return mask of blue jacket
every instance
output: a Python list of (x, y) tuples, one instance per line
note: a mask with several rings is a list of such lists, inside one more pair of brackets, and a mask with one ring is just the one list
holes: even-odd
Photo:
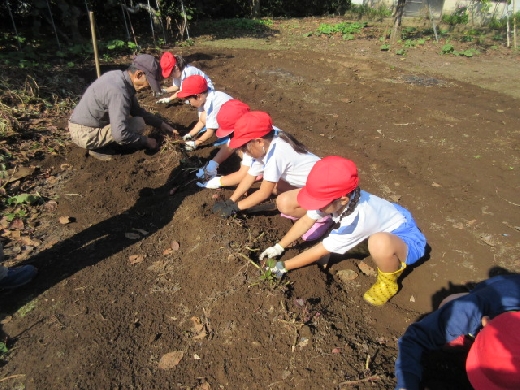
[(409, 326), (405, 333), (398, 341), (398, 355), (395, 365), (395, 373), (397, 380), (396, 389), (414, 390), (419, 388), (422, 375), (421, 359), (424, 352), (439, 349), (459, 336), (471, 334), (475, 337), (482, 327), (481, 320), (483, 316), (488, 316), (492, 319), (503, 312), (514, 311), (520, 311), (520, 274), (496, 276), (480, 283), (468, 294), (446, 304), (439, 309), (425, 317), (421, 320)]

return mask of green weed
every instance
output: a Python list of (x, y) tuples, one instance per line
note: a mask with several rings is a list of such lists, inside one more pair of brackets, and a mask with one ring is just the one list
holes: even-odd
[(451, 14), (443, 14), (442, 17), (442, 21), (447, 24), (451, 26), (453, 26), (461, 24), (467, 24), (469, 20), (469, 18), (467, 10), (467, 6), (458, 6), (458, 8)]
[(344, 22), (340, 23), (334, 24), (329, 24), (321, 23), (316, 32), (316, 35), (333, 35), (338, 33), (342, 35), (343, 39), (354, 39), (352, 38), (348, 38), (352, 35), (360, 32), (367, 24), (364, 22), (359, 23), (357, 22)]
[(20, 317), (24, 317), (32, 311), (36, 306), (38, 300), (36, 299), (35, 299), (22, 306), (17, 312), (17, 313)]

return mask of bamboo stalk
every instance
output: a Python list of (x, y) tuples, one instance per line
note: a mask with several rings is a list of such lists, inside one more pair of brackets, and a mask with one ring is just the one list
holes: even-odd
[(95, 59), (95, 63), (97, 76), (99, 78), (101, 74), (100, 71), (99, 57), (95, 28), (95, 21), (94, 14), (93, 12), (89, 12), (90, 23), (92, 40), (93, 47)]
[(57, 30), (53, 19), (53, 15), (50, 6), (49, 1), (47, 0), (47, 6), (50, 16), (52, 25), (55, 35), (57, 43), (59, 50), (61, 50), (61, 47), (60, 42), (58, 36)]
[(20, 42), (19, 37), (14, 19), (9, 5), (9, 1), (7, 0), (6, 0), (6, 4), (8, 11), (9, 14), (12, 21), (13, 27), (14, 29), (17, 42), (17, 43), (19, 50), (21, 50), (21, 46)]

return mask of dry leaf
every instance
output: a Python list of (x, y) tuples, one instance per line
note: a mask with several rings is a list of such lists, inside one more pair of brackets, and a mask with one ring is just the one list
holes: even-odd
[(133, 229), (145, 236), (149, 234), (149, 232), (145, 231), (147, 230), (139, 229)]
[(69, 164), (64, 163), (66, 164), (61, 164), (60, 167), (61, 170), (66, 170), (72, 168), (72, 166), (73, 165)]
[(340, 280), (344, 283), (348, 283), (358, 277), (358, 275), (355, 271), (348, 269), (344, 269), (346, 270), (339, 270), (337, 273), (338, 276)]
[(169, 248), (168, 248), (163, 251), (163, 255), (167, 256), (168, 255), (172, 254), (173, 253), (173, 249)]
[(12, 221), (10, 225), (10, 229), (21, 230), (25, 229), (24, 228), (24, 224), (22, 220), (18, 218)]
[(130, 255), (129, 258), (130, 264), (132, 264), (132, 265), (141, 263), (144, 259), (144, 256), (142, 255)]
[(23, 178), (33, 174), (35, 169), (34, 167), (21, 167), (17, 170), (13, 174), (7, 181), (9, 183), (13, 182), (21, 178)]
[(71, 217), (69, 216), (61, 216), (59, 219), (60, 224), (66, 225), (67, 224), (71, 223), (72, 221)]
[(411, 303), (415, 302), (415, 298), (412, 294), (411, 296), (410, 298), (410, 302), (413, 302)]
[(127, 233), (125, 233), (125, 237), (129, 239), (133, 239), (134, 240), (139, 239), (142, 237), (138, 234), (129, 232)]
[(199, 317), (195, 316), (193, 316), (189, 319), (193, 322), (193, 326), (192, 330), (196, 333), (197, 333), (201, 332), (204, 328), (204, 324), (203, 326), (202, 322)]
[(206, 381), (204, 381), (204, 382), (198, 385), (195, 389), (196, 390), (211, 390), (211, 388), (210, 384)]
[(440, 187), (441, 185), (435, 182), (433, 182), (432, 185), (434, 187)]
[(49, 212), (53, 212), (56, 211), (57, 207), (57, 202), (53, 200), (50, 201), (44, 204), (44, 209)]
[(377, 276), (377, 272), (371, 267), (364, 262), (362, 260), (358, 265), (358, 267), (362, 273), (368, 276)]
[(183, 357), (184, 353), (183, 351), (173, 351), (162, 356), (159, 362), (158, 367), (158, 368), (163, 369), (168, 369), (175, 368), (179, 363)]

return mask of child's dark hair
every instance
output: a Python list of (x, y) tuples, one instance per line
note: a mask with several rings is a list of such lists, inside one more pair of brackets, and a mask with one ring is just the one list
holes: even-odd
[(301, 154), (305, 154), (309, 152), (305, 145), (303, 144), (290, 134), (286, 132), (272, 129), (273, 130), (263, 137), (261, 138), (272, 140), (277, 132), (277, 136), (286, 142), (290, 144), (293, 149), (297, 152)]
[(181, 72), (183, 71), (187, 64), (186, 60), (181, 56), (179, 55), (175, 55), (176, 65)]
[(360, 196), (360, 187), (358, 186), (352, 191), (348, 194), (347, 195), (349, 198), (349, 202), (347, 206), (343, 212), (341, 214), (337, 223), (336, 222), (332, 228), (333, 229), (337, 229), (340, 225), (343, 218), (349, 215), (354, 211), (358, 204)]

